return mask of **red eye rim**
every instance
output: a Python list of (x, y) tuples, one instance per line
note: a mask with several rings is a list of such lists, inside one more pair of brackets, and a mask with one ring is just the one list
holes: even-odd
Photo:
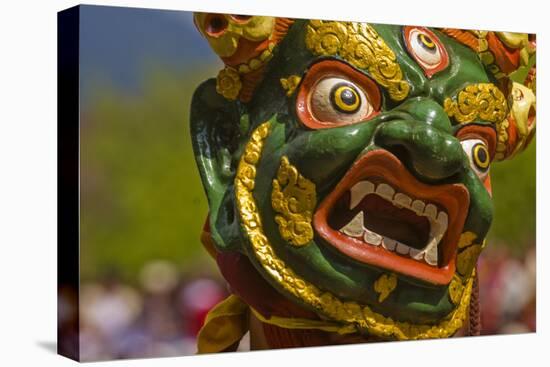
[[(461, 128), (455, 133), (455, 137), (461, 141), (469, 139), (478, 139), (483, 140), (486, 144), (488, 148), (490, 157), (490, 161), (492, 164), (496, 150), (497, 139), (496, 132), (494, 128), (490, 126), (473, 124), (469, 124)], [(492, 189), (491, 185), (490, 174), (487, 175), (483, 183), (489, 194), (492, 196)]]
[[(313, 129), (323, 129), (332, 128), (364, 122), (379, 114), (381, 103), (381, 95), (377, 84), (367, 76), (354, 68), (342, 62), (335, 60), (326, 60), (317, 63), (311, 66), (300, 86), (296, 101), (296, 111), (299, 118), (304, 125)], [(328, 77), (342, 77), (349, 80), (361, 88), (364, 93), (373, 107), (373, 111), (369, 114), (356, 122), (352, 122), (322, 121), (316, 118), (311, 111), (309, 100), (314, 86), (321, 80)]]
[[(409, 26), (405, 26), (403, 29), (403, 35), (407, 50), (411, 56), (422, 68), (426, 76), (430, 79), (435, 74), (445, 69), (449, 64), (449, 57), (447, 51), (435, 33), (425, 27)], [(435, 45), (440, 54), (441, 58), (439, 62), (433, 66), (431, 66), (421, 59), (411, 45), (411, 36), (413, 36), (414, 31), (421, 32), (421, 34), (427, 35)]]
[(473, 124), (468, 124), (461, 128), (455, 133), (455, 137), (460, 140), (475, 139), (479, 139), (483, 140), (486, 144), (488, 148), (490, 156), (490, 160), (492, 161), (494, 157), (496, 150), (497, 139), (496, 132), (494, 128), (490, 126)]

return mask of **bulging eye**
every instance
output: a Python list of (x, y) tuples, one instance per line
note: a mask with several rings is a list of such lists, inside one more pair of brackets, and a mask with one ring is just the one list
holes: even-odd
[(373, 107), (364, 91), (358, 86), (350, 81), (340, 77), (328, 77), (321, 80), (314, 86), (310, 97), (310, 101), (309, 105), (312, 115), (318, 122), (328, 124), (348, 124), (367, 119), (374, 111)]
[(423, 69), (425, 73), (429, 78), (436, 73), (446, 68), (449, 62), (449, 58), (446, 50), (434, 33), (426, 28), (422, 27), (416, 27), (408, 26), (403, 29), (404, 37), (408, 52), (413, 58)]
[(299, 91), (296, 100), (296, 111), (303, 124), (312, 129), (332, 128), (366, 121), (377, 115), (380, 111), (381, 95), (377, 85), (368, 76), (345, 63), (335, 60), (324, 60), (311, 66), (300, 85)]
[(481, 180), (484, 181), (489, 171), (489, 167), (491, 159), (489, 150), (486, 144), (483, 140), (477, 139), (469, 139), (461, 141), (462, 146), (468, 157), (472, 168)]

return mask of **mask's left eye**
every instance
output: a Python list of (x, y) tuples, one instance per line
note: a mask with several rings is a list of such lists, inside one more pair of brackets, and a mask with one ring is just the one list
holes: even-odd
[(479, 178), (484, 181), (489, 171), (490, 161), (490, 154), (487, 146), (485, 142), (479, 139), (467, 139), (461, 141), (462, 146), (464, 150), (470, 161), (470, 165)]
[(313, 66), (308, 73), (300, 89), (297, 99), (297, 112), (303, 123), (311, 128), (317, 129), (322, 128), (329, 128), (346, 125), (368, 120), (378, 113), (380, 104), (380, 95), (377, 87), (373, 81), (363, 74), (343, 63), (331, 60), (322, 62)]

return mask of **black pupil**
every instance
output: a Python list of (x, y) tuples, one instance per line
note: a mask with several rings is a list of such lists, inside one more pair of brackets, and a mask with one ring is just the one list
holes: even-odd
[(485, 150), (486, 149), (481, 148), (479, 149), (477, 149), (477, 158), (478, 158), (480, 162), (486, 162), (487, 158), (487, 154)]
[(422, 34), (417, 35), (417, 39), (421, 46), (426, 49), (430, 51), (431, 51), (435, 50), (435, 45), (430, 37), (427, 36)]
[(346, 89), (344, 89), (341, 93), (341, 99), (345, 104), (350, 105), (350, 106), (355, 104), (357, 99), (356, 95), (348, 88)]
[(354, 87), (347, 83), (338, 83), (333, 86), (330, 92), (330, 100), (333, 106), (336, 110), (347, 114), (351, 114), (355, 113), (358, 109), (360, 105), (360, 101), (356, 91)]

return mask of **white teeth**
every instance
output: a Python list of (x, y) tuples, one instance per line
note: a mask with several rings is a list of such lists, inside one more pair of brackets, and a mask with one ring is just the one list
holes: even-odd
[(431, 265), (437, 265), (438, 255), (438, 249), (437, 245), (430, 247), (425, 254), (424, 258), (427, 263)]
[(445, 228), (445, 230), (448, 226), (448, 214), (442, 211), (438, 214), (436, 222), (439, 224), (441, 228)]
[(375, 185), (369, 181), (361, 181), (356, 184), (350, 189), (350, 210), (354, 209), (360, 202), (365, 196), (375, 191)]
[(368, 230), (365, 230), (364, 238), (365, 242), (366, 242), (372, 245), (377, 246), (382, 242), (382, 236), (376, 233), (372, 232)]
[(390, 186), (386, 184), (382, 183), (381, 185), (380, 183), (376, 189), (376, 194), (377, 194), (382, 197), (387, 199), (388, 201), (392, 201), (395, 190)]
[(387, 237), (383, 237), (383, 239), (382, 246), (386, 249), (392, 251), (394, 251), (397, 245), (397, 241)]
[(397, 242), (396, 252), (403, 255), (409, 254), (410, 248), (410, 247), (403, 244), (399, 242)]
[(419, 200), (416, 200), (412, 202), (411, 209), (416, 212), (417, 215), (422, 215), (425, 205), (425, 203)]
[(406, 208), (410, 207), (412, 200), (411, 198), (406, 195), (402, 193), (398, 193), (396, 194), (395, 195), (393, 201), (394, 204), (397, 204), (397, 206), (406, 207)]
[(339, 230), (350, 237), (360, 237), (363, 235), (364, 229), (363, 225), (364, 221), (364, 213), (361, 211), (344, 227)]
[(364, 180), (357, 183), (350, 189), (350, 210), (354, 209), (367, 195), (374, 193), (391, 202), (395, 206), (401, 208), (407, 208), (415, 212), (417, 215), (426, 217), (430, 224), (430, 228), (429, 239), (423, 249), (418, 249), (414, 248), (388, 237), (383, 236), (368, 229), (364, 226), (365, 213), (362, 211), (358, 212), (350, 222), (340, 229), (341, 232), (350, 237), (361, 238), (365, 244), (376, 246), (382, 245), (382, 247), (389, 251), (395, 252), (403, 256), (407, 256), (418, 261), (424, 261), (428, 264), (434, 266), (438, 266), (438, 246), (440, 242), (447, 230), (449, 222), (448, 214), (439, 210), (437, 206), (431, 203), (427, 203), (418, 199), (414, 200), (410, 197), (403, 193), (398, 192), (388, 184), (382, 183), (376, 185), (372, 182)]
[(437, 208), (435, 205), (431, 204), (427, 204), (425, 207), (424, 211), (424, 215), (434, 220), (436, 219), (437, 213)]
[(421, 260), (424, 255), (424, 253), (420, 250), (414, 248), (410, 248), (410, 252), (409, 253), (410, 257), (411, 257), (416, 260)]

